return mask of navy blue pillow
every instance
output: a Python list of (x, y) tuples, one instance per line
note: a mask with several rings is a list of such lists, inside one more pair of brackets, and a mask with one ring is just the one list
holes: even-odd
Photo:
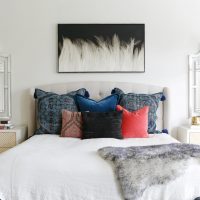
[(81, 95), (77, 94), (76, 97), (76, 101), (80, 110), (80, 111), (85, 112), (83, 111), (98, 112), (106, 112), (115, 111), (116, 109), (116, 104), (117, 106), (119, 96), (116, 94), (111, 95), (99, 101), (96, 101), (85, 97)]
[(66, 94), (59, 95), (51, 92), (47, 92), (39, 89), (35, 89), (34, 97), (37, 101), (37, 112), (36, 110), (37, 116), (37, 124), (38, 128), (35, 132), (35, 134), (60, 134), (62, 122), (62, 115), (61, 113), (62, 109), (66, 109), (73, 112), (77, 112), (78, 110), (75, 100), (75, 95), (78, 94), (84, 95), (88, 96), (90, 94), (84, 88), (78, 89), (80, 90), (70, 92)]

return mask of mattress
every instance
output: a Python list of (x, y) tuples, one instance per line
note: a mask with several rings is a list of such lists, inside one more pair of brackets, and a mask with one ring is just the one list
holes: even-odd
[[(56, 135), (36, 135), (32, 137), (25, 142), (1, 154), (0, 155), (0, 199), (3, 200), (122, 200), (121, 191), (114, 173), (113, 166), (98, 155), (97, 149), (107, 146), (112, 146), (121, 147), (158, 144), (165, 144), (172, 143), (177, 141), (167, 134), (156, 134), (146, 138), (133, 138), (120, 140), (108, 138), (82, 140), (74, 138), (62, 138)], [(200, 172), (200, 167), (194, 162), (191, 168), (189, 168), (185, 176), (181, 177), (165, 186), (161, 185), (153, 186), (146, 190), (142, 196), (142, 200), (191, 200), (200, 195)], [(191, 180), (191, 175), (194, 178)]]

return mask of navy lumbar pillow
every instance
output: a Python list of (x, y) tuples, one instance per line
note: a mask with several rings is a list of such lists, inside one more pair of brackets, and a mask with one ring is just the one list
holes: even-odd
[(63, 108), (72, 112), (77, 112), (78, 110), (75, 100), (75, 95), (78, 94), (84, 95), (88, 96), (89, 93), (83, 88), (81, 88), (81, 89), (64, 94), (60, 95), (55, 93), (49, 92), (44, 91), (39, 89), (35, 89), (34, 97), (37, 101), (37, 112), (36, 110), (37, 116), (37, 120), (38, 128), (35, 132), (35, 134), (60, 134), (62, 122), (62, 114), (61, 112)]
[(83, 126), (83, 130), (82, 139), (99, 138), (111, 138), (122, 139), (121, 129), (122, 117), (122, 110), (121, 112), (115, 111), (111, 112), (82, 112)]
[(106, 112), (115, 111), (117, 103), (118, 103), (118, 98), (119, 98), (118, 94), (115, 94), (108, 96), (105, 98), (99, 101), (95, 101), (95, 100), (87, 98), (84, 96), (77, 94), (76, 97), (76, 101), (80, 110), (80, 111), (85, 112), (83, 111), (98, 112)]

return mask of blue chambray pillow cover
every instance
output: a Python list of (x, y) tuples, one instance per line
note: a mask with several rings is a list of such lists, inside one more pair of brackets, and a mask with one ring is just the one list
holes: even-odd
[(86, 89), (82, 88), (81, 89), (64, 94), (60, 95), (51, 92), (47, 92), (39, 89), (35, 89), (34, 97), (37, 101), (37, 116), (38, 128), (35, 132), (35, 134), (60, 134), (62, 123), (62, 114), (61, 112), (63, 108), (72, 112), (77, 112), (78, 110), (75, 100), (75, 95), (78, 94), (89, 97), (89, 94)]
[(156, 133), (160, 132), (156, 130), (156, 121), (157, 117), (156, 112), (158, 108), (159, 102), (165, 100), (165, 98), (163, 94), (163, 92), (161, 92), (153, 94), (139, 94), (131, 93), (125, 94), (122, 90), (118, 88), (114, 88), (111, 93), (113, 94), (117, 94), (120, 96), (119, 103), (121, 106), (130, 111), (134, 111), (139, 109), (145, 106), (149, 106), (148, 121), (148, 132), (151, 133)]
[(118, 94), (115, 94), (108, 96), (105, 98), (99, 101), (96, 101), (92, 99), (87, 98), (81, 95), (77, 94), (76, 96), (76, 100), (79, 107), (80, 111), (85, 112), (83, 111), (98, 112), (105, 112), (114, 111), (116, 110), (116, 106), (118, 102), (119, 96)]

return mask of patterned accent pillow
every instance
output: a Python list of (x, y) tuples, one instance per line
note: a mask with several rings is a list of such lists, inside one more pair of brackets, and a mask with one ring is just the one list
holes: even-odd
[(138, 94), (132, 93), (124, 94), (124, 93), (121, 89), (117, 88), (116, 88), (112, 90), (112, 94), (117, 94), (120, 96), (119, 105), (130, 111), (135, 111), (145, 106), (149, 106), (148, 121), (148, 131), (149, 133), (153, 133), (156, 132), (156, 123), (157, 117), (156, 112), (158, 108), (159, 102), (160, 101), (162, 100), (164, 96), (162, 92), (157, 93), (153, 94)]
[(82, 117), (81, 112), (71, 112), (66, 110), (62, 110), (62, 124), (61, 137), (66, 137), (81, 138), (82, 136)]
[(62, 109), (66, 109), (73, 112), (77, 112), (78, 110), (77, 106), (76, 105), (74, 98), (76, 94), (86, 95), (86, 89), (83, 88), (76, 91), (73, 91), (69, 93), (60, 95), (50, 92), (46, 92), (42, 90), (38, 89), (35, 90), (34, 98), (35, 97), (37, 101), (37, 118), (39, 127), (35, 132), (35, 134), (60, 134), (62, 122), (62, 112), (61, 114)]

